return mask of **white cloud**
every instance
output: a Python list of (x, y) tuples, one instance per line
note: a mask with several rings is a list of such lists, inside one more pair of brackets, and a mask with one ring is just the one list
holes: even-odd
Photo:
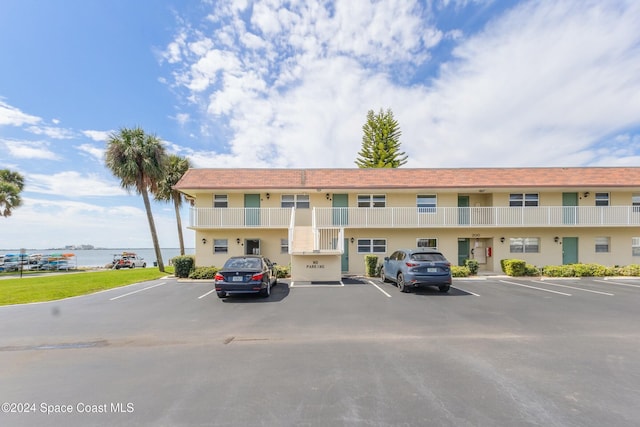
[(25, 124), (36, 124), (40, 122), (41, 118), (24, 113), (17, 108), (9, 105), (1, 100), (0, 101), (0, 125), (4, 125), (21, 126)]
[[(640, 125), (640, 29), (640, 2), (622, 0), (609, 2), (569, 0), (555, 1), (527, 1), (493, 18), (481, 32), (472, 35), (457, 29), (445, 34), (433, 26), (429, 12), (412, 2), (343, 1), (305, 5), (274, 1), (256, 1), (251, 10), (223, 3), (207, 19), (215, 25), (211, 32), (182, 30), (166, 53), (175, 61), (175, 84), (188, 90), (187, 97), (208, 113), (210, 133), (221, 127), (233, 133), (225, 152), (205, 149), (188, 154), (196, 166), (353, 167), (361, 142), (361, 130), (368, 109), (391, 108), (402, 129), (402, 148), (410, 156), (407, 166), (422, 167), (575, 165), (629, 162), (613, 156), (603, 156), (596, 144), (608, 137)], [(429, 50), (445, 37), (456, 45), (451, 62), (441, 64), (440, 74), (419, 80), (415, 73), (430, 59)], [(455, 7), (457, 11), (474, 1), (439, 2), (436, 8)], [(625, 154), (630, 160), (638, 150)]]
[(39, 135), (45, 135), (51, 138), (56, 139), (71, 139), (76, 136), (74, 131), (67, 129), (57, 127), (45, 126), (29, 126), (26, 130), (34, 134)]
[(72, 198), (76, 197), (111, 196), (121, 196), (128, 193), (113, 182), (93, 174), (84, 175), (76, 171), (64, 171), (52, 174), (29, 174), (27, 177), (27, 185), (29, 192), (51, 195), (57, 195)]
[(23, 159), (37, 159), (60, 160), (59, 156), (49, 149), (49, 142), (39, 141), (11, 140), (6, 139), (0, 139), (0, 146), (3, 146), (10, 156)]
[(104, 160), (105, 149), (102, 147), (97, 147), (93, 145), (89, 144), (82, 144), (76, 147), (78, 150), (89, 155), (99, 162), (103, 162)]
[(81, 133), (95, 141), (101, 142), (105, 142), (108, 138), (112, 131), (107, 131), (89, 130), (85, 130)]

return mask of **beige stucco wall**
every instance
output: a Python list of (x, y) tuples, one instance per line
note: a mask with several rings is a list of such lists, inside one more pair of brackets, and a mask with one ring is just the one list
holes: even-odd
[(340, 281), (342, 276), (341, 269), (341, 260), (340, 256), (330, 255), (295, 255), (291, 257), (291, 272), (292, 278), (296, 281)]

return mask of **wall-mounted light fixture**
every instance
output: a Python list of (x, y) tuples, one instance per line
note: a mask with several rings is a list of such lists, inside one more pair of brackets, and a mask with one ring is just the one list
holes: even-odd
[(330, 200), (330, 194), (328, 193), (326, 193), (326, 199), (329, 200)]
[(353, 237), (351, 237), (350, 242), (353, 244), (355, 240)]
[(560, 239), (559, 238), (557, 235), (555, 238), (554, 236), (554, 242), (557, 243), (558, 243)]
[(501, 237), (500, 240), (501, 243), (504, 243), (505, 241), (505, 237)]
[(206, 244), (207, 243), (207, 239), (206, 238), (202, 238), (202, 244)]
[(240, 244), (241, 241), (240, 238), (237, 238), (236, 241), (237, 244)]
[(266, 193), (266, 198), (269, 199), (270, 199), (270, 193)]
[(583, 197), (585, 198), (589, 197), (590, 193), (588, 192), (584, 192)]

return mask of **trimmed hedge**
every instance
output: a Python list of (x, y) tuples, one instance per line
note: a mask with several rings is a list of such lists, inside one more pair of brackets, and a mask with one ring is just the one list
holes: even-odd
[(479, 264), (477, 260), (473, 259), (466, 259), (465, 261), (465, 265), (469, 270), (471, 275), (476, 275), (479, 269)]
[(195, 265), (195, 256), (191, 255), (185, 255), (183, 256), (178, 256), (174, 257), (171, 261), (174, 266), (174, 273), (176, 277), (181, 278), (187, 278), (193, 270)]
[(535, 276), (541, 274), (548, 277), (595, 277), (618, 276), (640, 276), (640, 265), (634, 264), (622, 267), (611, 267), (598, 264), (582, 264), (556, 265), (545, 266), (541, 269), (535, 266), (528, 264), (523, 260), (511, 259), (502, 259), (500, 262), (503, 272), (510, 276)]
[(210, 266), (212, 267), (197, 267), (193, 270), (192, 270), (188, 276), (191, 279), (210, 279), (210, 280), (214, 279), (215, 275), (220, 269), (217, 267)]
[(277, 264), (276, 264), (275, 268), (276, 272), (276, 277), (280, 279), (281, 278), (286, 278), (290, 276), (290, 266), (285, 266)]
[(376, 255), (365, 255), (365, 267), (366, 275), (370, 277), (374, 277), (377, 276), (378, 256)]
[(466, 266), (451, 266), (452, 277), (467, 277), (471, 275), (471, 270)]

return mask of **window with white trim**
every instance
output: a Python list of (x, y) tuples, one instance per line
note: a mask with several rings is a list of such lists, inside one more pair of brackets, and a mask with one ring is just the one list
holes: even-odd
[(536, 237), (532, 237), (526, 238), (517, 237), (515, 238), (510, 238), (510, 253), (539, 253), (540, 238)]
[(281, 196), (281, 208), (289, 208), (294, 207), (302, 209), (308, 209), (310, 206), (309, 195), (305, 194), (286, 194)]
[(437, 195), (417, 195), (416, 204), (418, 209), (418, 213), (435, 213), (437, 206)]
[(387, 243), (386, 239), (369, 239), (363, 238), (365, 239), (357, 239), (357, 249), (358, 253), (386, 253), (386, 249)]
[(289, 251), (288, 239), (281, 239), (280, 242), (280, 253), (288, 253)]
[(595, 252), (598, 253), (606, 253), (610, 252), (610, 237), (596, 237), (595, 240)]
[(226, 239), (214, 239), (214, 243), (213, 248), (214, 253), (228, 253), (228, 240)]
[(599, 192), (601, 193), (595, 193), (595, 206), (609, 206), (609, 193), (605, 193)]
[(386, 195), (373, 195), (369, 194), (367, 195), (358, 195), (357, 198), (358, 208), (382, 208), (386, 207)]
[(640, 194), (633, 194), (632, 196), (632, 200), (633, 212), (640, 212)]
[(511, 193), (509, 200), (509, 207), (537, 207), (539, 204), (539, 193)]
[(418, 238), (417, 240), (416, 247), (418, 248), (422, 248), (437, 249), (437, 239), (435, 238)]
[(224, 194), (226, 195), (214, 195), (213, 206), (215, 208), (227, 208), (228, 206), (228, 195)]
[(632, 256), (636, 257), (640, 257), (640, 237), (632, 237)]

